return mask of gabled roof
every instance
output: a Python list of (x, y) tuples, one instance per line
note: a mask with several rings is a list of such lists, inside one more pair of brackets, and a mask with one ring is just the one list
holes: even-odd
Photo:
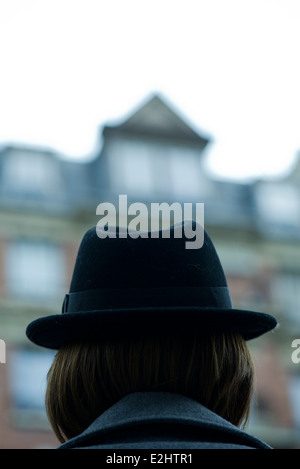
[(173, 109), (159, 95), (154, 95), (135, 111), (131, 114), (129, 118), (119, 125), (111, 126), (105, 126), (103, 130), (104, 135), (113, 132), (131, 133), (175, 140), (181, 140), (198, 143), (204, 148), (210, 140), (195, 131), (179, 114), (178, 112)]

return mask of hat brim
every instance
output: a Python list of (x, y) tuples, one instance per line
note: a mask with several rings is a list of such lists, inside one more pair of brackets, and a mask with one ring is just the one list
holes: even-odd
[(44, 347), (57, 350), (68, 343), (74, 343), (112, 338), (124, 338), (145, 333), (160, 333), (192, 331), (206, 332), (211, 331), (227, 331), (238, 332), (247, 340), (256, 338), (273, 329), (278, 325), (274, 317), (266, 313), (235, 309), (219, 309), (192, 307), (150, 308), (123, 309), (108, 309), (99, 311), (71, 312), (39, 318), (33, 321), (27, 326), (26, 334), (30, 341)]

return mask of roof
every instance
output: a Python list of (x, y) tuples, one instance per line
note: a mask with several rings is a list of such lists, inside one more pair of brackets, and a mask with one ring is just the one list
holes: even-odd
[(155, 95), (149, 99), (126, 119), (123, 123), (113, 126), (106, 125), (103, 130), (104, 136), (112, 132), (131, 133), (156, 137), (193, 142), (200, 144), (203, 148), (208, 144), (210, 140), (197, 132), (188, 124), (184, 118), (180, 116), (179, 112), (170, 107), (162, 97)]

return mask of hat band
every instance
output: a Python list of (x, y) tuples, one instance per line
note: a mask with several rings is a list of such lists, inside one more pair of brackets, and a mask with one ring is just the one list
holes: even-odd
[(107, 309), (134, 308), (165, 307), (190, 307), (215, 308), (232, 309), (232, 303), (228, 287), (161, 287), (159, 288), (132, 288), (110, 289), (83, 291), (66, 294), (63, 304), (62, 313), (74, 312), (93, 311)]

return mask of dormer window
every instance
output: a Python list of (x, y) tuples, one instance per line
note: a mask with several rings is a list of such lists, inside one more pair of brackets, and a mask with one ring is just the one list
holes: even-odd
[(141, 142), (121, 140), (119, 141), (115, 141), (111, 146), (111, 153), (109, 158), (110, 170), (110, 176), (114, 190), (127, 193), (134, 195), (136, 194), (149, 195), (155, 190), (153, 183), (154, 183), (151, 153), (147, 147)]
[(114, 192), (130, 194), (132, 196), (144, 196), (149, 197), (157, 194), (171, 196), (175, 198), (188, 197), (197, 197), (203, 193), (203, 188), (207, 184), (203, 176), (201, 169), (201, 163), (199, 159), (199, 151), (191, 147), (180, 145), (173, 145), (166, 143), (148, 142), (120, 139), (110, 143), (108, 163), (109, 163), (109, 172), (111, 180), (111, 186)]
[(43, 196), (56, 191), (59, 186), (59, 176), (55, 162), (52, 155), (46, 153), (24, 150), (11, 149), (6, 155), (3, 167), (3, 186), (11, 192), (34, 196), (38, 195)]
[(170, 179), (174, 195), (178, 197), (187, 196), (198, 196), (201, 188), (201, 182), (203, 186), (203, 178), (200, 165), (199, 156), (197, 152), (187, 148), (177, 147), (173, 147), (170, 151), (169, 159)]

